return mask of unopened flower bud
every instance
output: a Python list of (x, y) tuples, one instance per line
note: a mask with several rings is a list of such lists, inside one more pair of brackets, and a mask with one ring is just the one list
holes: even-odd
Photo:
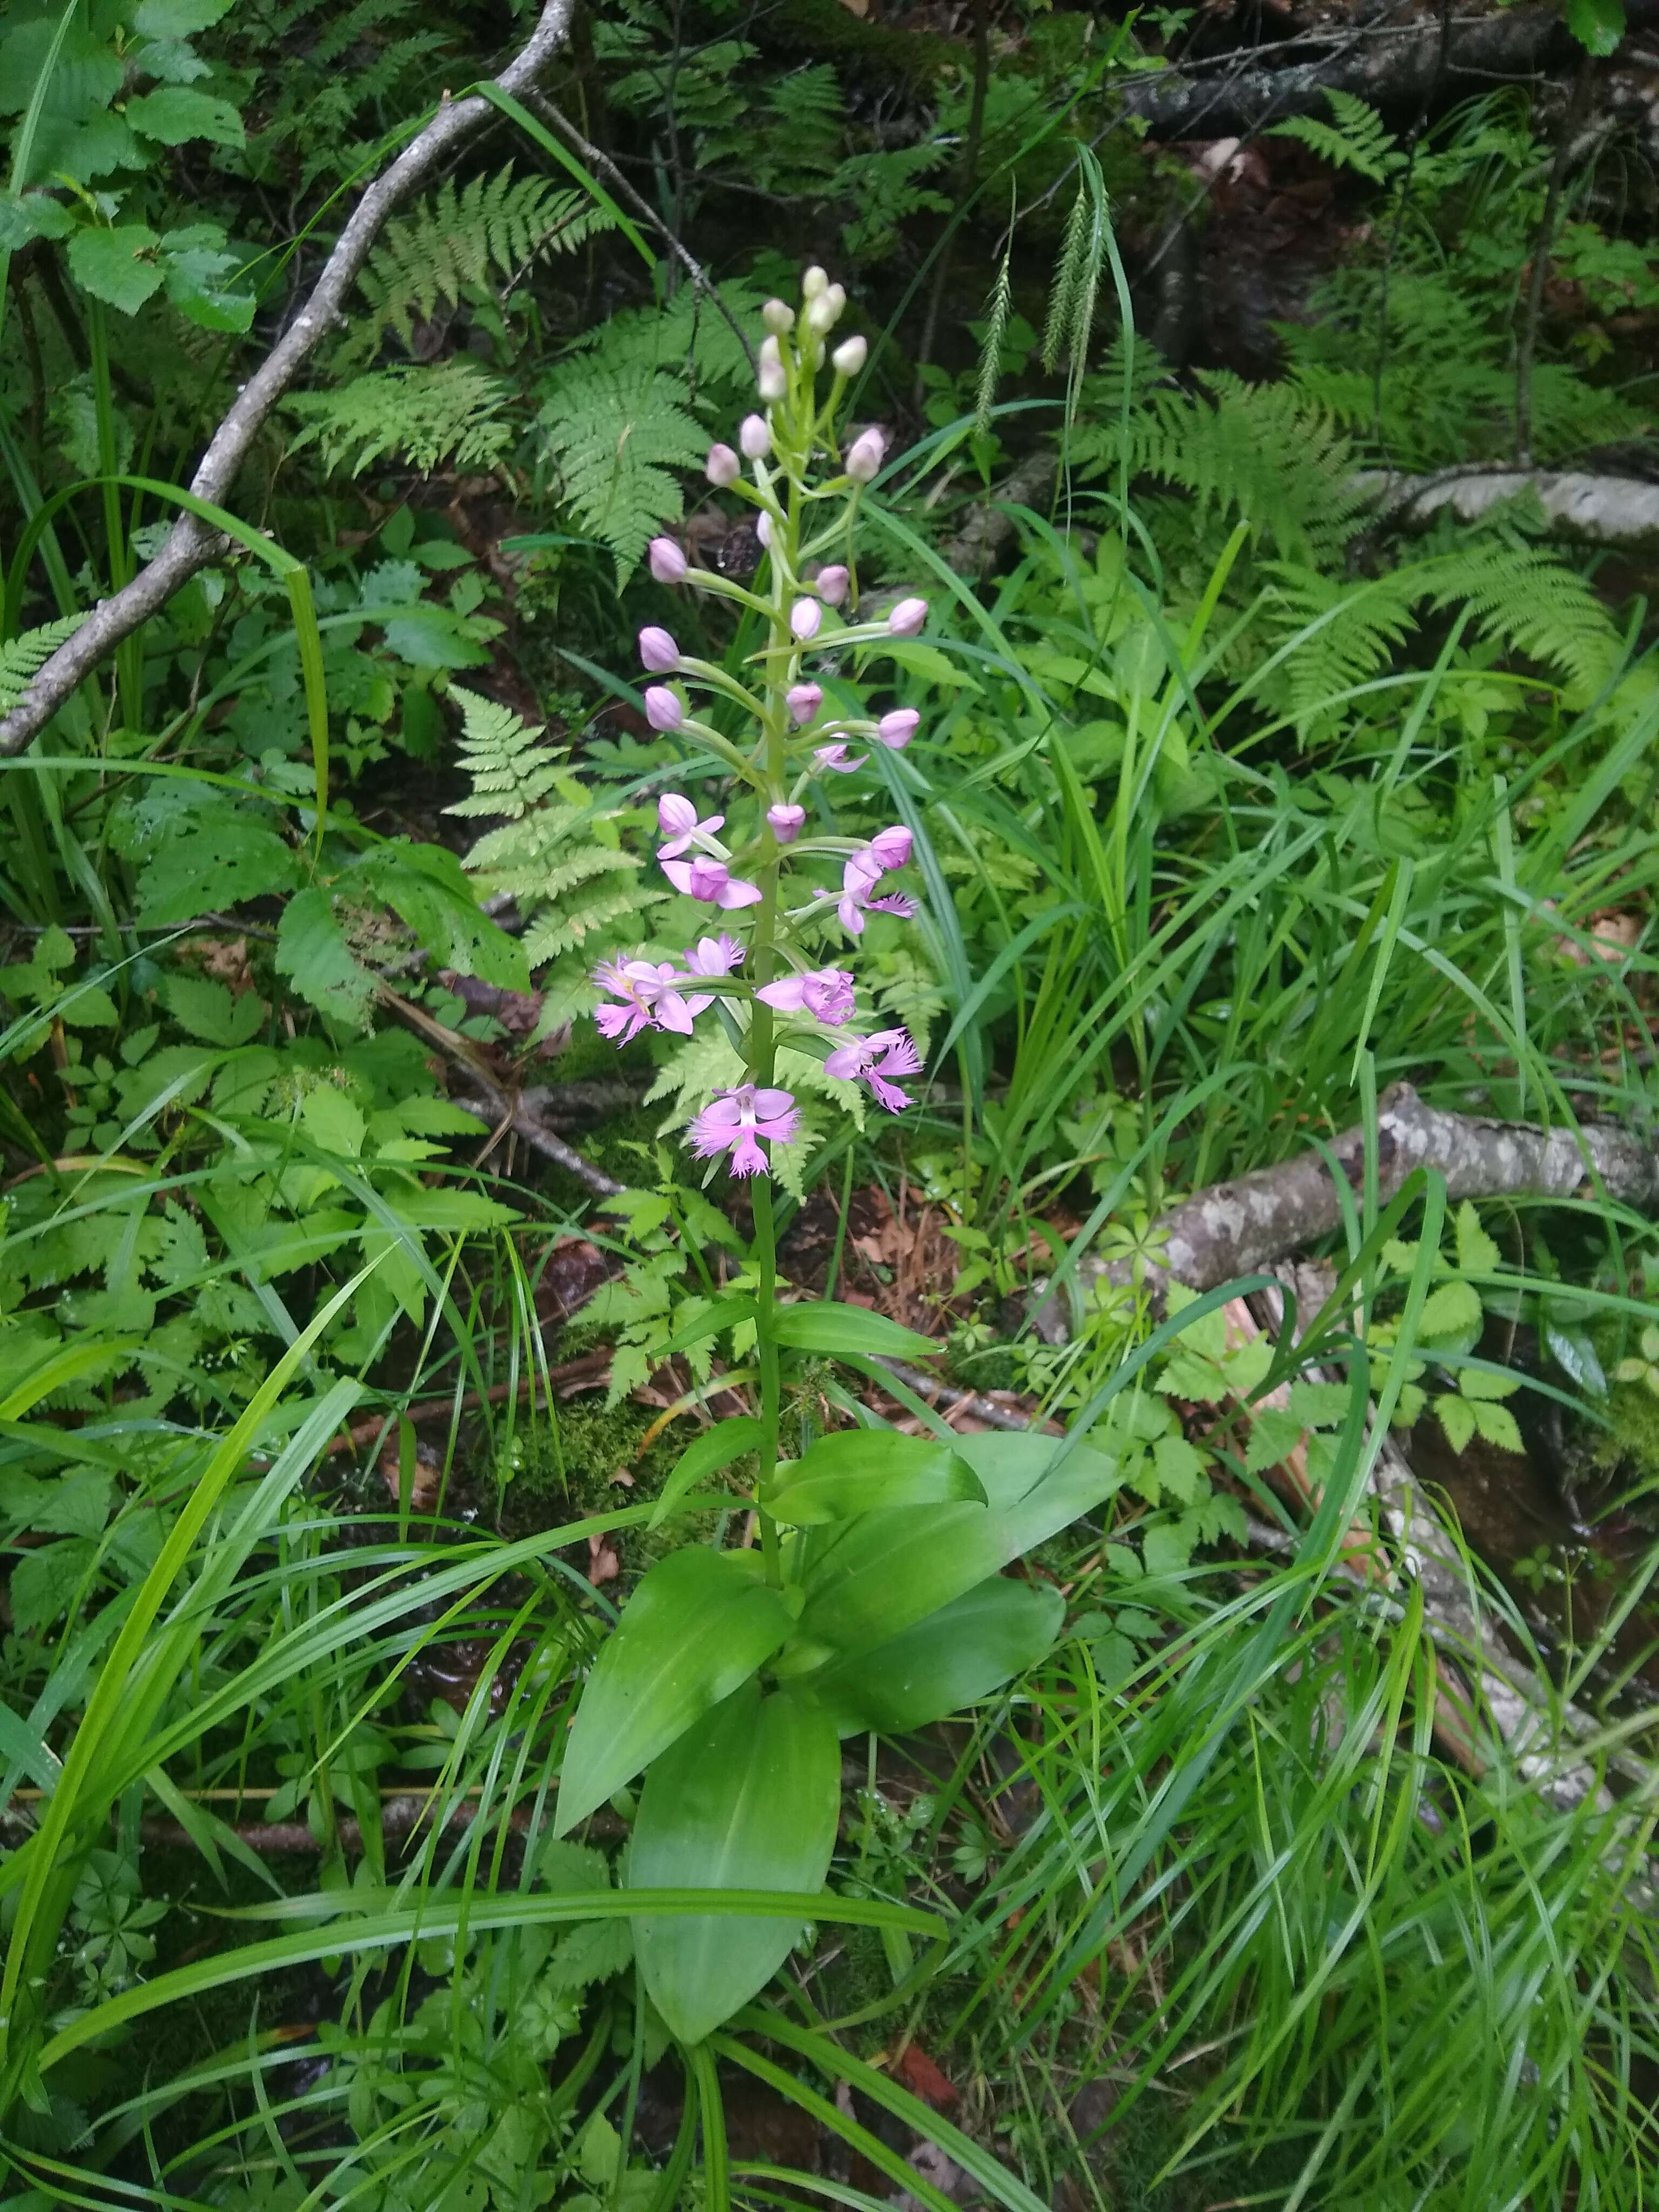
[(771, 548), (773, 534), (770, 517), (763, 512), (757, 516), (755, 525), (756, 534), (762, 546), (769, 551)]
[(787, 695), (787, 701), (793, 719), (798, 726), (804, 726), (811, 721), (823, 702), (823, 692), (820, 686), (812, 683), (802, 683), (791, 687)]
[(879, 831), (870, 842), (869, 852), (884, 871), (895, 871), (905, 866), (910, 858), (913, 843), (912, 831), (904, 825), (895, 825)]
[(763, 459), (771, 450), (771, 434), (765, 419), (758, 414), (751, 414), (744, 417), (739, 429), (739, 446), (744, 455), (752, 460)]
[(912, 708), (894, 709), (882, 716), (878, 724), (877, 733), (880, 742), (890, 750), (902, 750), (908, 744), (918, 728), (921, 718), (919, 712)]
[(821, 599), (830, 606), (838, 606), (846, 597), (849, 583), (849, 571), (845, 565), (835, 564), (822, 568), (814, 580), (813, 587)]
[(665, 536), (658, 536), (650, 541), (647, 550), (650, 572), (656, 581), (673, 586), (684, 581), (688, 570), (688, 563), (683, 550), (674, 540)]
[(880, 430), (872, 426), (861, 433), (848, 450), (844, 463), (846, 472), (855, 483), (866, 483), (872, 482), (880, 471), (884, 453), (885, 441)]
[(680, 655), (677, 641), (666, 629), (654, 625), (643, 628), (637, 637), (642, 666), (650, 673), (659, 674), (670, 672), (678, 666)]
[(794, 636), (802, 642), (811, 641), (817, 635), (822, 621), (822, 606), (817, 599), (811, 598), (801, 598), (794, 603), (790, 612), (790, 627)]
[(810, 329), (821, 336), (833, 328), (846, 307), (846, 296), (843, 288), (837, 284), (831, 284), (812, 300), (807, 312), (807, 321)]
[(766, 819), (775, 840), (781, 844), (791, 844), (799, 835), (805, 822), (805, 809), (800, 805), (780, 802), (774, 805), (767, 810)]
[(899, 602), (891, 611), (887, 618), (887, 627), (890, 635), (903, 637), (914, 636), (921, 631), (927, 616), (927, 602), (921, 598), (908, 598)]
[(757, 373), (757, 386), (760, 398), (770, 405), (784, 399), (787, 388), (786, 373), (781, 362), (769, 362), (763, 361)]
[(684, 718), (684, 707), (678, 696), (665, 685), (653, 685), (645, 690), (644, 699), (647, 719), (654, 730), (665, 733), (679, 730)]
[(719, 488), (726, 488), (737, 482), (742, 473), (742, 465), (738, 455), (730, 446), (717, 442), (710, 447), (705, 465), (705, 474), (710, 483)]
[(810, 301), (826, 290), (829, 282), (826, 273), (821, 266), (813, 264), (805, 270), (802, 281), (802, 291), (805, 297)]
[(868, 356), (868, 342), (862, 335), (856, 335), (848, 338), (836, 347), (831, 356), (832, 366), (838, 375), (849, 379), (862, 372)]
[(794, 310), (781, 298), (774, 297), (767, 301), (762, 310), (762, 319), (768, 331), (776, 337), (788, 333), (793, 327), (796, 319)]

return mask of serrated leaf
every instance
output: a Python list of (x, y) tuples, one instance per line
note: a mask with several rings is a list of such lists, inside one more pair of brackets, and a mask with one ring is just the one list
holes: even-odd
[(326, 893), (313, 887), (297, 893), (285, 907), (279, 927), (275, 965), (290, 978), (296, 991), (310, 1003), (351, 1029), (364, 1028), (375, 989), (374, 979), (352, 953)]
[(67, 252), (71, 272), (82, 289), (97, 299), (129, 315), (136, 313), (161, 286), (165, 272), (155, 255), (160, 241), (156, 234), (143, 224), (128, 224), (108, 229), (88, 227), (76, 230)]
[(1465, 1275), (1485, 1276), (1497, 1273), (1502, 1261), (1498, 1243), (1484, 1230), (1474, 1202), (1466, 1200), (1460, 1207), (1455, 1219), (1455, 1243), (1458, 1267)]
[(1523, 1440), (1516, 1418), (1507, 1407), (1485, 1399), (1472, 1401), (1475, 1428), (1485, 1441), (1507, 1451), (1519, 1455), (1524, 1450)]
[(1590, 55), (1603, 57), (1613, 54), (1625, 38), (1627, 24), (1624, 0), (1568, 0), (1565, 20), (1571, 33)]
[(1245, 1462), (1248, 1471), (1257, 1474), (1283, 1463), (1301, 1441), (1305, 1425), (1291, 1409), (1271, 1408), (1257, 1413), (1248, 1439)]
[(1507, 1370), (1483, 1369), (1469, 1366), (1459, 1370), (1459, 1387), (1462, 1394), (1471, 1399), (1491, 1401), (1508, 1399), (1522, 1387), (1522, 1377)]
[(191, 87), (169, 84), (128, 102), (125, 111), (127, 121), (140, 135), (170, 147), (203, 140), (220, 145), (241, 147), (246, 142), (241, 118), (234, 106), (228, 101)]
[(1479, 1295), (1471, 1285), (1457, 1279), (1443, 1283), (1431, 1291), (1422, 1309), (1419, 1330), (1420, 1339), (1437, 1340), (1465, 1336), (1479, 1331), (1482, 1320), (1482, 1309)]
[(1195, 1539), (1195, 1531), (1188, 1527), (1183, 1516), (1181, 1520), (1153, 1523), (1143, 1532), (1141, 1547), (1146, 1575), (1156, 1578), (1180, 1574), (1190, 1563)]
[(1474, 1402), (1458, 1395), (1438, 1395), (1432, 1402), (1434, 1412), (1454, 1451), (1461, 1455), (1471, 1442), (1476, 1429), (1476, 1409)]

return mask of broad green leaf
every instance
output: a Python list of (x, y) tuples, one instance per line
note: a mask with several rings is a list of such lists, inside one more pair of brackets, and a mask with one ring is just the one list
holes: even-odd
[(125, 111), (128, 124), (143, 137), (172, 147), (203, 139), (216, 144), (240, 147), (246, 143), (241, 116), (229, 102), (188, 86), (167, 85), (128, 102)]
[(327, 894), (313, 887), (295, 894), (284, 909), (278, 928), (276, 966), (292, 979), (295, 990), (319, 1010), (353, 1028), (364, 1027), (375, 987), (374, 978), (356, 957), (346, 940)]
[(831, 1714), (842, 1735), (872, 1730), (893, 1735), (912, 1731), (992, 1695), (1013, 1676), (1038, 1662), (1051, 1648), (1063, 1619), (1066, 1601), (1056, 1589), (994, 1576), (866, 1655), (837, 1662), (802, 1682), (799, 1694)]
[(256, 305), (254, 292), (237, 282), (242, 265), (240, 257), (227, 250), (224, 234), (216, 225), (204, 225), (167, 233), (161, 241), (164, 259), (164, 280), (168, 300), (200, 326), (212, 331), (240, 333), (250, 328)]
[(562, 1766), (554, 1833), (565, 1834), (658, 1756), (714, 1705), (730, 1695), (784, 1642), (794, 1623), (782, 1594), (757, 1580), (759, 1563), (754, 1555), (689, 1547), (662, 1559), (644, 1576), (602, 1650), (584, 1691)]
[(216, 24), (228, 10), (234, 0), (142, 0), (134, 19), (135, 29), (146, 37), (167, 40), (188, 38)]
[[(840, 1809), (840, 1756), (836, 1728), (829, 1713), (809, 1710), (787, 1695), (764, 1696), (752, 1678), (701, 1719), (653, 1764), (644, 1781), (629, 1856), (629, 1885), (635, 1887), (762, 1888), (811, 1893), (823, 1884), (833, 1851)], [(648, 1994), (671, 2029), (684, 2043), (698, 2042), (765, 1986), (802, 1932), (799, 1920), (653, 1917), (635, 1922), (634, 1939)]]
[(1121, 1483), (1117, 1462), (1086, 1445), (1073, 1447), (1044, 1437), (1000, 1435), (963, 1438), (957, 1448), (985, 1486), (991, 1510), (968, 1504), (890, 1509), (866, 1515), (842, 1533), (809, 1572), (799, 1637), (777, 1671), (800, 1674), (832, 1656), (866, 1654), (951, 1602), (1099, 1504)]
[(765, 1435), (763, 1424), (755, 1417), (744, 1415), (719, 1422), (685, 1449), (667, 1476), (647, 1527), (653, 1529), (661, 1525), (677, 1500), (696, 1486), (702, 1480), (759, 1447)]
[(126, 314), (135, 313), (161, 286), (164, 272), (154, 252), (160, 243), (155, 234), (140, 223), (106, 229), (88, 227), (77, 230), (68, 246), (70, 266), (77, 283), (90, 295)]
[(940, 1345), (875, 1312), (832, 1301), (819, 1301), (783, 1306), (776, 1311), (774, 1331), (777, 1342), (793, 1348), (836, 1356), (911, 1358), (938, 1355)]
[(774, 1516), (784, 1525), (800, 1527), (847, 1521), (872, 1510), (969, 1501), (984, 1504), (987, 1493), (974, 1471), (951, 1447), (892, 1431), (862, 1429), (826, 1436), (810, 1447), (769, 1502)]

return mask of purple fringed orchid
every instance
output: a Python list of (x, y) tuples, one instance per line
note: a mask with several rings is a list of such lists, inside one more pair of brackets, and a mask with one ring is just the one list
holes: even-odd
[(708, 994), (684, 995), (681, 987), (692, 979), (668, 963), (633, 960), (622, 963), (599, 963), (593, 971), (592, 981), (618, 1004), (601, 1004), (594, 1014), (600, 1033), (619, 1046), (627, 1044), (646, 1027), (691, 1036), (694, 1018), (713, 1002)]
[(708, 978), (726, 976), (745, 959), (745, 948), (724, 931), (717, 938), (702, 937), (695, 946), (686, 949), (684, 957), (687, 969), (696, 976)]
[(713, 903), (727, 912), (758, 903), (764, 896), (759, 885), (731, 876), (725, 861), (697, 852), (690, 860), (670, 859), (660, 861), (664, 872), (677, 889), (695, 899)]
[(717, 1092), (713, 1103), (696, 1116), (690, 1126), (690, 1146), (696, 1158), (708, 1159), (727, 1152), (729, 1172), (736, 1177), (769, 1173), (769, 1161), (761, 1143), (779, 1144), (793, 1141), (799, 1122), (793, 1096), (787, 1091), (747, 1084)]
[(723, 827), (726, 818), (723, 813), (701, 818), (694, 804), (681, 794), (670, 793), (660, 795), (657, 805), (659, 831), (669, 842), (659, 848), (657, 856), (659, 861), (678, 859), (694, 848), (718, 858), (725, 858), (725, 848), (717, 842), (713, 834)]
[(914, 1042), (902, 1027), (878, 1032), (836, 1048), (824, 1060), (825, 1073), (834, 1078), (866, 1081), (878, 1103), (889, 1112), (898, 1112), (912, 1103), (908, 1095), (889, 1079), (897, 1076), (910, 1077), (921, 1073), (921, 1060)]
[(814, 763), (820, 770), (841, 774), (854, 773), (866, 762), (868, 755), (848, 758), (848, 745), (844, 742), (836, 742), (816, 748), (813, 754)]
[(776, 1010), (787, 1012), (805, 1012), (827, 1026), (842, 1027), (854, 1012), (854, 978), (849, 971), (830, 968), (784, 978), (758, 988), (754, 995)]
[(902, 894), (872, 896), (883, 874), (904, 866), (909, 859), (913, 840), (909, 829), (896, 824), (883, 831), (848, 857), (843, 870), (842, 889), (836, 910), (843, 927), (855, 936), (863, 933), (866, 911), (884, 911), (908, 918), (917, 911), (915, 901)]

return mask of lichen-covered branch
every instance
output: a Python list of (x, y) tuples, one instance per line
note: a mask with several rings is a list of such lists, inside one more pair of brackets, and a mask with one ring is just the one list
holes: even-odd
[(1425, 527), (1440, 513), (1449, 512), (1463, 522), (1476, 522), (1502, 503), (1529, 491), (1534, 496), (1553, 533), (1589, 543), (1630, 549), (1659, 545), (1659, 483), (1628, 477), (1576, 471), (1480, 468), (1444, 471), (1425, 476), (1392, 476), (1381, 471), (1367, 472), (1355, 481), (1377, 501), (1381, 520), (1396, 530)]

